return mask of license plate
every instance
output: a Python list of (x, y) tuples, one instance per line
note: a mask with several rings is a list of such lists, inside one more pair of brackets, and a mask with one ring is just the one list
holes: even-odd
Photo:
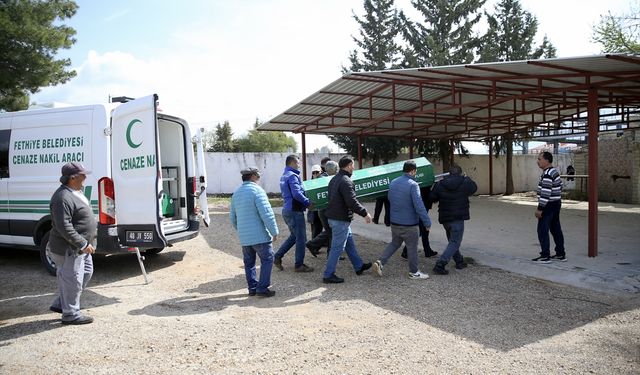
[(126, 238), (127, 242), (145, 243), (149, 243), (153, 242), (154, 237), (153, 232), (154, 231), (126, 231)]

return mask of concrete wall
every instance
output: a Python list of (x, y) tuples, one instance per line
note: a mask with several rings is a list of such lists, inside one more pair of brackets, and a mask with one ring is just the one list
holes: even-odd
[[(261, 186), (269, 193), (279, 193), (279, 178), (283, 171), (287, 153), (206, 153), (205, 158), (208, 180), (207, 194), (231, 193), (242, 183), (239, 171), (248, 166), (257, 166), (261, 171)], [(516, 192), (536, 190), (540, 172), (536, 162), (537, 155), (514, 155), (513, 164), (514, 186)], [(467, 175), (474, 179), (478, 185), (478, 194), (489, 194), (489, 155), (473, 155), (468, 158), (457, 157), (456, 161)], [(505, 190), (505, 157), (493, 158), (493, 173), (494, 179), (493, 194), (502, 194)], [(572, 156), (567, 154), (555, 155), (554, 164), (564, 173), (568, 165), (573, 163)], [(310, 172), (312, 164), (320, 164), (320, 160), (327, 154), (307, 154), (308, 175), (306, 179), (310, 178)], [(442, 173), (442, 166), (440, 161), (431, 161), (436, 174)], [(332, 154), (327, 155), (336, 161), (345, 154)], [(401, 155), (394, 161), (409, 160), (408, 155)], [(363, 167), (370, 167), (371, 163), (367, 161)]]
[[(620, 137), (613, 133), (602, 135), (598, 142), (598, 186), (598, 197), (600, 201), (634, 204), (640, 204), (640, 131), (625, 131), (625, 137)], [(577, 174), (587, 174), (588, 168), (588, 148), (583, 151), (575, 154), (575, 166)], [(587, 192), (587, 182), (585, 178), (582, 191)]]

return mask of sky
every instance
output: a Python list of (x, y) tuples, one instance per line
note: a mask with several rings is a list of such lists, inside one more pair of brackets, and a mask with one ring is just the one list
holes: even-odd
[[(77, 105), (107, 102), (110, 96), (140, 97), (155, 93), (159, 95), (160, 107), (165, 113), (186, 119), (192, 128), (202, 127), (209, 129), (228, 120), (236, 137), (251, 129), (256, 120), (268, 121), (340, 77), (342, 66), (349, 66), (348, 56), (355, 46), (352, 36), (358, 36), (358, 25), (352, 15), (364, 16), (363, 0), (187, 0), (183, 1), (133, 0), (75, 0), (79, 7), (75, 16), (63, 22), (75, 29), (77, 41), (70, 50), (60, 50), (58, 57), (70, 58), (77, 76), (65, 84), (46, 88), (31, 97), (31, 101), (40, 104), (55, 102)], [(558, 58), (600, 54), (600, 46), (591, 42), (592, 29), (604, 13), (620, 14), (628, 11), (632, 3), (637, 6), (640, 0), (521, 0), (522, 6), (536, 17), (539, 23), (538, 34), (540, 41), (545, 33), (557, 49)], [(338, 147), (324, 136), (307, 135), (307, 152), (326, 145), (338, 152)], [(419, 20), (408, 0), (396, 0), (396, 6), (407, 13), (412, 20)], [(470, 144), (472, 152), (483, 153), (484, 147)], [(492, 11), (496, 0), (488, 0), (486, 7)], [(294, 136), (301, 152), (300, 135)]]

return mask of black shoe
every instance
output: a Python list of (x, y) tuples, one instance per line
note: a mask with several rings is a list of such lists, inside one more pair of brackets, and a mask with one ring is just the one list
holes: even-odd
[(61, 314), (63, 312), (61, 308), (55, 307), (54, 306), (50, 306), (49, 310), (56, 313), (60, 313)]
[(429, 250), (425, 250), (425, 257), (427, 258), (432, 257), (437, 255), (439, 253), (436, 251), (434, 251), (430, 249)]
[(540, 256), (539, 257), (532, 259), (532, 261), (537, 263), (546, 264), (551, 263), (551, 258), (547, 256), (548, 257)]
[(372, 218), (372, 222), (375, 224), (379, 224), (379, 223), (378, 219), (374, 218), (373, 220)]
[(408, 259), (407, 249), (408, 248), (404, 247), (402, 253), (401, 252), (401, 257), (406, 260), (407, 259)]
[(441, 263), (436, 263), (436, 264), (433, 269), (433, 273), (440, 275), (447, 275), (449, 272), (445, 269), (445, 265)]
[(308, 266), (304, 264), (300, 265), (302, 266), (295, 267), (295, 272), (307, 273), (308, 272), (313, 272), (314, 269), (313, 268)]
[(256, 290), (250, 290), (248, 293), (249, 296), (255, 296), (256, 294)]
[(93, 318), (89, 316), (84, 315), (82, 316), (81, 316), (75, 320), (71, 321), (62, 321), (63, 326), (64, 325), (79, 325), (92, 323), (94, 320)]
[(331, 277), (327, 278), (323, 278), (323, 283), (328, 283), (326, 284), (335, 283), (343, 283), (344, 281), (344, 279), (339, 277), (334, 274), (332, 274)]
[(319, 253), (320, 248), (314, 246), (307, 243), (306, 246), (309, 251), (311, 254), (313, 256), (317, 258), (317, 256)]
[(279, 269), (281, 272), (284, 269), (282, 265), (282, 258), (276, 257), (274, 259), (274, 263), (273, 263), (275, 267)]
[(468, 264), (465, 262), (463, 261), (459, 263), (456, 263), (455, 268), (460, 270), (466, 268), (467, 268)]
[(264, 292), (256, 292), (255, 295), (259, 297), (271, 297), (275, 296), (276, 292), (277, 291), (268, 290)]
[(368, 263), (364, 263), (361, 268), (360, 270), (356, 271), (356, 275), (362, 275), (364, 271), (365, 271), (371, 268), (372, 267), (372, 263), (370, 262)]
[(564, 255), (555, 255), (550, 258), (550, 259), (554, 261), (566, 262), (567, 260), (566, 256)]

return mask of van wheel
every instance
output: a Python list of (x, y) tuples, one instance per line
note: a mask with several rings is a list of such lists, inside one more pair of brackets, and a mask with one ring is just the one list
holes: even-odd
[(153, 248), (145, 250), (144, 254), (147, 255), (156, 255), (162, 251), (164, 249), (162, 248)]
[(40, 249), (40, 258), (48, 273), (52, 275), (52, 276), (56, 276), (56, 266), (51, 256), (47, 250), (47, 245), (49, 241), (50, 232), (46, 232), (41, 241), (39, 251)]

